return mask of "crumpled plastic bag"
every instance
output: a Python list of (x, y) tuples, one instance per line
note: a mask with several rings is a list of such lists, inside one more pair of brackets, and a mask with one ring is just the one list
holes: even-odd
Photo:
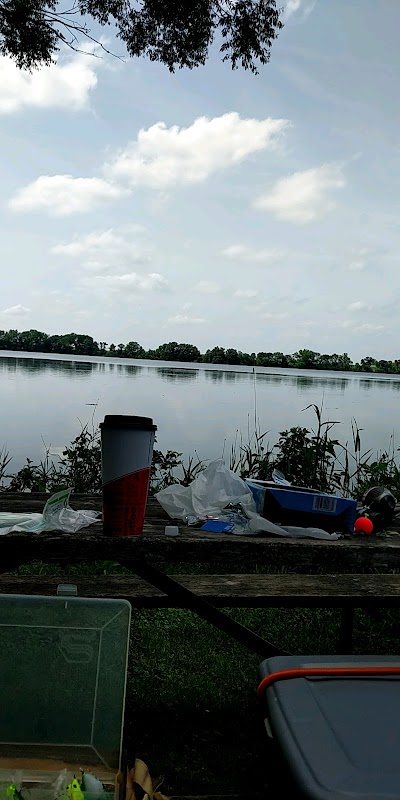
[(192, 517), (204, 519), (208, 516), (214, 516), (220, 513), (228, 504), (240, 504), (247, 510), (256, 512), (256, 507), (251, 490), (239, 476), (227, 468), (221, 458), (210, 463), (204, 471), (200, 473), (187, 488), (179, 484), (174, 484), (162, 490), (155, 495), (159, 503), (171, 518), (185, 520)]
[[(263, 532), (276, 535), (283, 537), (300, 538), (312, 538), (330, 540), (337, 540), (342, 537), (337, 533), (330, 533), (319, 528), (310, 527), (286, 526), (277, 525), (259, 515), (248, 512), (249, 524), (249, 528), (248, 535), (255, 534)], [(239, 534), (243, 531), (237, 531)]]
[(13, 532), (22, 531), (34, 533), (55, 530), (72, 533), (90, 525), (99, 519), (101, 513), (91, 510), (74, 510), (68, 505), (72, 489), (67, 489), (51, 496), (46, 502), (43, 513), (20, 513), (0, 512), (0, 536)]
[[(340, 534), (330, 533), (318, 528), (307, 528), (292, 526), (285, 527), (272, 523), (259, 514), (254, 494), (250, 486), (235, 473), (228, 469), (221, 458), (210, 463), (206, 469), (187, 487), (175, 483), (155, 494), (159, 503), (171, 518), (186, 521), (190, 519), (204, 520), (208, 517), (214, 517), (235, 521), (235, 514), (221, 514), (228, 505), (240, 506), (242, 512), (240, 521), (235, 526), (232, 532), (238, 535), (256, 535), (262, 533), (294, 538), (315, 538), (333, 541), (341, 538)], [(243, 525), (243, 516), (248, 519)]]

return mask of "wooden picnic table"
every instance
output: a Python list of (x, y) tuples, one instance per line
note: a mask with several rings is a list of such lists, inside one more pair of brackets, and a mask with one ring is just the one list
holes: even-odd
[[(261, 566), (267, 566), (277, 572), (284, 570), (300, 573), (362, 573), (371, 571), (387, 573), (400, 568), (400, 524), (396, 520), (390, 532), (369, 536), (360, 536), (333, 541), (310, 539), (290, 539), (264, 535), (259, 536), (219, 535), (187, 527), (181, 522), (177, 522), (181, 536), (168, 538), (164, 533), (165, 526), (172, 522), (155, 498), (149, 497), (143, 535), (138, 537), (104, 537), (101, 520), (75, 534), (52, 532), (37, 535), (16, 533), (0, 538), (0, 572), (5, 560), (21, 562), (22, 554), (27, 562), (32, 560), (76, 563), (82, 561), (145, 558), (152, 562), (173, 562), (205, 565), (226, 564), (226, 572), (232, 572), (239, 567), (241, 571), (253, 571)], [(42, 511), (48, 495), (35, 493), (2, 493), (0, 497), (0, 510), (21, 512)], [(81, 508), (101, 511), (101, 495), (96, 494), (71, 495), (71, 506), (76, 509)]]
[[(350, 651), (354, 607), (361, 607), (367, 610), (400, 606), (400, 536), (400, 525), (395, 521), (390, 532), (364, 537), (347, 538), (336, 541), (305, 539), (298, 540), (267, 536), (216, 535), (180, 525), (179, 537), (166, 537), (164, 531), (169, 519), (155, 498), (149, 498), (143, 535), (138, 537), (105, 537), (101, 520), (75, 534), (54, 531), (40, 534), (12, 533), (0, 538), (0, 592), (41, 594), (55, 592), (58, 584), (67, 582), (66, 577), (18, 576), (5, 574), (28, 562), (58, 563), (62, 565), (99, 561), (118, 562), (133, 574), (78, 577), (71, 579), (83, 596), (126, 597), (136, 607), (180, 606), (188, 608), (265, 657), (282, 652), (279, 647), (248, 630), (221, 611), (217, 607), (338, 607), (343, 609), (339, 640), (339, 652)], [(3, 511), (42, 511), (47, 497), (43, 494), (20, 494), (2, 493), (0, 506)], [(101, 495), (72, 495), (71, 507), (101, 510)], [(187, 564), (184, 575), (172, 576), (163, 571), (162, 564)], [(205, 574), (194, 574), (193, 565), (200, 566)], [(269, 574), (260, 574), (260, 568), (268, 569)]]

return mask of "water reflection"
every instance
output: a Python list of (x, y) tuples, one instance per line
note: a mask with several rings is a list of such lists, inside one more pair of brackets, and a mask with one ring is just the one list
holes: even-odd
[(206, 369), (205, 372), (205, 376), (206, 380), (210, 380), (214, 383), (220, 383), (223, 381), (225, 373), (221, 371), (217, 370), (210, 370)]
[[(252, 370), (244, 371), (238, 368), (238, 372), (233, 368), (228, 367), (224, 369), (215, 369), (203, 368), (202, 372), (204, 373), (206, 379), (215, 382), (225, 381), (230, 383), (243, 381), (250, 382), (254, 382), (254, 374)], [(269, 375), (260, 374), (262, 379), (263, 377), (269, 378)], [(256, 372), (256, 376), (258, 380), (258, 375)]]
[(301, 391), (308, 391), (316, 388), (321, 389), (327, 388), (340, 390), (343, 394), (349, 383), (346, 379), (334, 378), (320, 378), (322, 377), (315, 378), (311, 376), (297, 376), (296, 383), (297, 388)]
[(88, 362), (68, 361), (64, 360), (60, 361), (49, 359), (24, 358), (12, 357), (8, 358), (0, 357), (0, 371), (10, 373), (22, 373), (30, 375), (36, 375), (39, 373), (52, 373), (74, 375), (88, 375), (97, 370), (100, 365), (96, 363)]
[(123, 365), (124, 374), (134, 377), (138, 376), (143, 370), (143, 367), (138, 365)]
[(199, 370), (182, 368), (179, 369), (163, 367), (157, 367), (155, 368), (151, 367), (147, 370), (154, 374), (154, 371), (163, 381), (170, 382), (192, 383), (197, 380)]
[(388, 380), (376, 378), (371, 379), (367, 379), (361, 378), (359, 381), (359, 387), (367, 391), (377, 388), (382, 389), (382, 388), (386, 389), (390, 388), (395, 391), (400, 391), (400, 380), (392, 379)]
[(228, 371), (224, 373), (225, 382), (230, 383), (234, 383), (241, 378), (241, 374), (232, 371)]
[(374, 375), (369, 376), (337, 375), (330, 373), (301, 374), (293, 372), (277, 372), (261, 371), (240, 367), (237, 372), (234, 367), (214, 368), (205, 367), (188, 368), (178, 364), (161, 366), (136, 364), (120, 362), (75, 360), (66, 358), (46, 358), (26, 357), (22, 356), (0, 356), (0, 373), (21, 374), (32, 376), (42, 373), (58, 374), (80, 379), (88, 377), (94, 373), (116, 373), (134, 378), (145, 370), (150, 374), (155, 375), (165, 382), (172, 383), (194, 383), (203, 377), (214, 384), (226, 383), (230, 385), (240, 382), (253, 382), (255, 377), (257, 384), (273, 386), (288, 386), (295, 387), (299, 393), (309, 393), (315, 390), (334, 390), (342, 395), (346, 390), (358, 387), (367, 392), (374, 390), (385, 390), (389, 388), (395, 392), (400, 392), (400, 379), (396, 376), (381, 377)]
[(143, 366), (135, 365), (116, 364), (105, 362), (94, 362), (66, 360), (11, 357), (0, 357), (0, 372), (13, 373), (11, 374), (22, 373), (28, 375), (35, 376), (41, 373), (51, 373), (61, 375), (75, 376), (80, 377), (89, 376), (93, 373), (104, 373), (108, 371), (112, 372), (116, 369), (120, 373), (135, 377), (143, 370)]
[(271, 373), (256, 373), (256, 381), (262, 383), (268, 382), (269, 383), (278, 384), (294, 382), (294, 376)]
[(339, 390), (343, 393), (350, 384), (352, 380), (344, 377), (334, 377), (328, 376), (324, 377), (320, 375), (277, 374), (271, 373), (256, 373), (256, 378), (257, 382), (278, 385), (287, 385), (294, 386), (301, 391), (308, 391), (311, 389), (322, 389), (327, 388)]

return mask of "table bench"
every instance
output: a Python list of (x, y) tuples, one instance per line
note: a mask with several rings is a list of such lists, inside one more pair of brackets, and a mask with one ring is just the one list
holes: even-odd
[[(72, 578), (67, 581), (78, 585), (79, 594), (89, 596), (126, 597), (134, 606), (144, 608), (173, 607), (188, 608), (265, 658), (282, 652), (278, 645), (263, 639), (222, 612), (220, 608), (249, 607), (329, 607), (342, 609), (338, 646), (338, 652), (351, 653), (354, 608), (360, 607), (371, 614), (384, 607), (399, 607), (400, 576), (394, 573), (400, 569), (400, 529), (395, 523), (391, 532), (369, 537), (356, 537), (334, 541), (255, 536), (218, 535), (180, 526), (181, 536), (168, 538), (163, 531), (169, 519), (155, 498), (149, 498), (143, 535), (138, 537), (104, 537), (101, 521), (72, 535), (55, 531), (38, 535), (15, 533), (0, 537), (0, 592), (53, 593), (60, 582), (67, 582), (66, 578), (9, 576), (4, 574), (26, 563), (35, 562), (66, 564), (100, 561), (117, 562), (137, 576), (111, 575)], [(42, 494), (16, 494), (2, 493), (1, 506), (4, 511), (42, 511), (47, 497)], [(73, 508), (101, 509), (101, 495), (75, 495), (70, 499)], [(183, 564), (201, 566), (207, 574), (167, 575), (162, 565)], [(270, 574), (260, 574), (256, 571), (266, 568)]]
[[(400, 574), (382, 575), (297, 575), (243, 574), (203, 575), (174, 575), (174, 580), (191, 592), (218, 607), (241, 608), (287, 608), (298, 607), (341, 608), (345, 605), (367, 606), (371, 599), (381, 607), (400, 607)], [(134, 608), (181, 608), (185, 606), (179, 597), (171, 597), (139, 578), (122, 575), (72, 576), (68, 581), (77, 586), (79, 596), (85, 597), (118, 598), (128, 600)], [(12, 576), (2, 574), (0, 578), (0, 592), (39, 595), (55, 595), (58, 585), (67, 583), (64, 576)]]

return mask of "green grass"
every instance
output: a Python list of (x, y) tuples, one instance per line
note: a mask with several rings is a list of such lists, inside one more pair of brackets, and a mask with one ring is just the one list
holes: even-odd
[[(130, 753), (146, 760), (154, 774), (165, 774), (165, 791), (172, 793), (243, 793), (250, 797), (257, 790), (269, 785), (276, 757), (267, 744), (267, 739), (257, 712), (256, 694), (257, 668), (261, 659), (186, 610), (160, 609), (156, 611), (133, 611), (129, 665), (125, 740)], [(330, 654), (335, 652), (340, 613), (335, 610), (280, 609), (260, 610), (235, 609), (229, 611), (236, 619), (295, 654)], [(386, 612), (381, 621), (373, 622), (361, 612), (356, 612), (354, 650), (360, 653), (395, 653), (398, 645), (391, 626), (400, 620), (398, 612)], [(68, 575), (115, 573), (123, 569), (105, 562), (66, 569)], [(63, 574), (59, 567), (35, 565), (19, 569), (19, 574)], [(175, 565), (175, 572), (187, 572), (187, 566)], [(173, 565), (162, 565), (170, 572)]]
[[(268, 757), (272, 766), (275, 758), (268, 749), (266, 736), (258, 717), (256, 700), (257, 670), (260, 659), (189, 612), (178, 610), (136, 611), (133, 616), (131, 655), (129, 673), (129, 704), (127, 734), (146, 760), (167, 777), (167, 789), (172, 792), (246, 793), (254, 781), (254, 774), (260, 773), (256, 783), (260, 787), (268, 783)], [(293, 653), (328, 654), (335, 652), (339, 613), (332, 610), (275, 610), (230, 610), (233, 616), (259, 633), (274, 640)], [(395, 652), (397, 644), (383, 629), (385, 625), (372, 623), (361, 613), (356, 615), (355, 648), (358, 653)]]

